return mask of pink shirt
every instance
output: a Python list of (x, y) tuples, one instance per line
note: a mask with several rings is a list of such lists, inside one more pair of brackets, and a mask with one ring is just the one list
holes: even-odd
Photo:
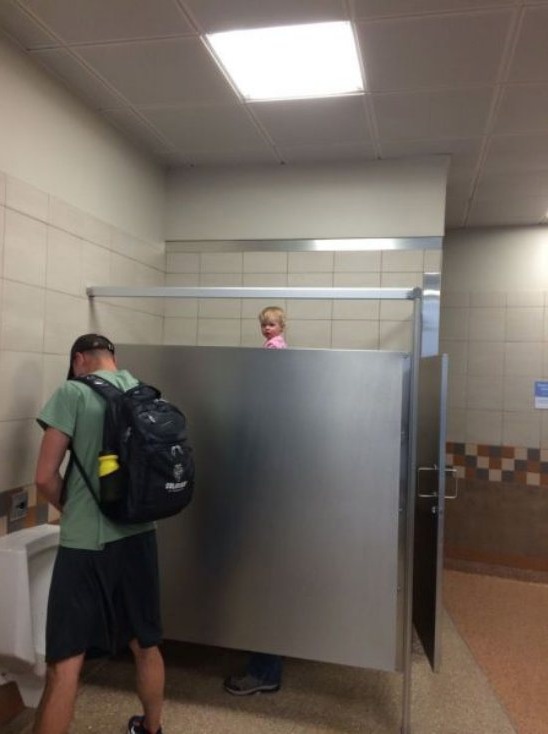
[(264, 342), (263, 347), (269, 349), (283, 349), (287, 348), (287, 345), (283, 336), (284, 335), (279, 335), (274, 337)]

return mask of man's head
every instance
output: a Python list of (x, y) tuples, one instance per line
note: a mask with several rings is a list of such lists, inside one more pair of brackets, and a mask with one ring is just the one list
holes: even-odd
[(70, 353), (69, 371), (67, 377), (67, 379), (77, 376), (82, 376), (99, 369), (116, 369), (116, 365), (114, 357), (115, 353), (115, 347), (109, 339), (104, 336), (92, 333), (83, 335), (77, 338), (72, 347)]

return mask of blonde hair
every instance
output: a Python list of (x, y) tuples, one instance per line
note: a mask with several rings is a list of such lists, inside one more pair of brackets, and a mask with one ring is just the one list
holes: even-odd
[(270, 320), (276, 321), (280, 326), (283, 331), (286, 325), (286, 316), (284, 310), (276, 306), (269, 306), (262, 309), (258, 317), (261, 325)]

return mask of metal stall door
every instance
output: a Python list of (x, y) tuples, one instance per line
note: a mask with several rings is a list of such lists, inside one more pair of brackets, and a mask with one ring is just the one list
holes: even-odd
[(415, 508), (413, 604), (413, 623), (432, 667), (437, 672), (441, 661), (442, 574), (443, 568), (443, 535), (445, 506), (445, 457), (447, 376), (448, 362), (447, 355), (420, 359), (418, 413), (416, 501)]
[(393, 671), (400, 667), (402, 650), (401, 547), (401, 466), (406, 464), (410, 361), (408, 354), (355, 351), (242, 349), (237, 347), (119, 347), (119, 363), (158, 387), (187, 413), (197, 464), (197, 482), (194, 501), (181, 515), (158, 523), (164, 627), (167, 638)]

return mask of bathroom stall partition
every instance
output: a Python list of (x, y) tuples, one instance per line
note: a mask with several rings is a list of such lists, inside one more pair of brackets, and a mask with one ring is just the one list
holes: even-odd
[[(436, 529), (422, 545), (413, 543), (418, 448), (430, 462), (440, 480), (435, 490), (435, 507), (443, 510), (443, 451), (439, 436), (440, 420), (427, 430), (425, 426), (443, 408), (443, 358), (421, 358), (423, 293), (421, 289), (228, 289), (169, 288), (148, 290), (150, 295), (228, 297), (272, 297), (267, 291), (277, 290), (279, 298), (409, 298), (416, 303), (412, 352), (307, 349), (269, 350), (230, 347), (120, 346), (118, 361), (146, 381), (156, 385), (186, 412), (197, 461), (197, 489), (192, 505), (180, 515), (160, 523), (159, 532), (163, 612), (166, 638), (403, 673), (402, 733), (410, 734), (410, 718), (413, 564), (430, 571), (422, 576), (414, 597), (425, 597), (419, 611), (428, 622), (414, 626), (428, 632), (433, 648), (438, 644), (439, 572), (443, 511), (429, 512)], [(143, 295), (132, 289), (102, 288), (89, 295)], [(421, 410), (419, 394), (431, 405)]]

